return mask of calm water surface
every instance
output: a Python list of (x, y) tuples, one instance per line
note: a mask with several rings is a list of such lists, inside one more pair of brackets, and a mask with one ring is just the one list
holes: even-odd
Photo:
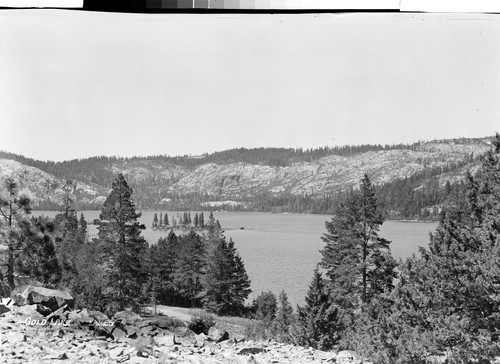
[[(331, 216), (325, 215), (281, 214), (240, 212), (236, 213), (224, 212), (215, 212), (214, 217), (219, 220), (226, 233), (226, 238), (232, 237), (242, 258), (251, 281), (253, 293), (250, 298), (254, 298), (262, 291), (272, 290), (276, 295), (282, 290), (286, 291), (292, 304), (302, 304), (311, 279), (313, 270), (321, 258), (320, 250), (325, 246), (321, 238), (325, 230), (325, 221), (330, 220)], [(429, 233), (435, 230), (437, 223), (408, 222), (387, 221), (381, 228), (380, 236), (392, 241), (391, 247), (393, 256), (397, 259), (409, 257), (418, 251), (419, 246), (427, 246), (429, 239)], [(140, 220), (147, 227), (143, 234), (150, 244), (156, 243), (159, 237), (168, 235), (167, 231), (155, 231), (150, 228), (153, 220), (154, 211), (144, 211)], [(99, 216), (100, 211), (84, 211), (85, 218), (89, 223)], [(34, 211), (35, 215), (53, 216), (58, 212), (48, 211)], [(89, 225), (90, 236), (95, 236), (97, 231), (95, 225)], [(175, 216), (178, 221), (177, 212), (168, 212), (170, 221)], [(205, 212), (205, 222), (209, 213)]]

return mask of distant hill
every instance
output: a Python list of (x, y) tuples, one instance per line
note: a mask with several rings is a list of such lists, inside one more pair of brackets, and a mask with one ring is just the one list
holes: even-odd
[(374, 184), (386, 214), (395, 218), (428, 218), (436, 215), (447, 196), (460, 188), (468, 171), (475, 173), (479, 164), (478, 159), (490, 146), (490, 138), (469, 139), (469, 138), (414, 143), (410, 145), (368, 145), (310, 149), (263, 148), (249, 149), (242, 148), (198, 156), (159, 156), (126, 158), (112, 157), (98, 157), (60, 162), (40, 161), (5, 152), (0, 152), (0, 178), (12, 176), (18, 179), (23, 189), (31, 194), (36, 207), (43, 209), (56, 208), (62, 194), (61, 189), (66, 180), (74, 180), (77, 187), (74, 192), (80, 208), (99, 208), (107, 193), (116, 174), (122, 171), (134, 190), (136, 205), (142, 209), (204, 209), (211, 208), (242, 209), (258, 211), (327, 213), (342, 199), (345, 193), (356, 187), (363, 174), (367, 173)]

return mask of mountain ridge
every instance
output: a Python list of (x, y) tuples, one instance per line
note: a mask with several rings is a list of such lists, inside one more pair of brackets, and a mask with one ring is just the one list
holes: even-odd
[[(113, 157), (97, 157), (61, 162), (44, 162), (5, 152), (0, 152), (0, 178), (14, 177), (18, 179), (22, 188), (30, 192), (36, 208), (55, 208), (62, 195), (61, 188), (67, 180), (75, 180), (75, 198), (83, 208), (99, 208), (117, 173), (123, 173), (134, 190), (134, 197), (139, 208), (195, 209), (210, 201), (242, 201), (250, 209), (256, 210), (256, 199), (268, 201), (283, 199), (319, 200), (345, 193), (356, 187), (364, 173), (368, 174), (374, 185), (381, 187), (416, 176), (422, 176), (412, 190), (425, 189), (425, 184), (432, 179), (436, 179), (439, 189), (443, 189), (447, 181), (457, 184), (463, 181), (468, 170), (474, 173), (477, 169), (479, 156), (489, 149), (491, 137), (439, 140), (394, 146), (346, 146), (335, 149), (321, 148), (310, 150), (276, 148), (234, 149), (194, 158), (190, 156), (180, 157), (156, 156), (127, 158)], [(311, 212), (305, 207), (301, 212)], [(276, 212), (284, 212), (282, 207)]]

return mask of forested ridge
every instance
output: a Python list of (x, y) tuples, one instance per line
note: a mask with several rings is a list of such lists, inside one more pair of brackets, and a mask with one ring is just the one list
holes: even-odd
[[(137, 207), (141, 209), (185, 210), (212, 210), (216, 209), (287, 213), (330, 213), (356, 186), (347, 180), (345, 185), (335, 185), (335, 177), (326, 177), (325, 181), (298, 191), (293, 190), (293, 185), (285, 187), (291, 172), (299, 184), (308, 173), (308, 164), (336, 156), (348, 158), (338, 162), (342, 165), (367, 153), (396, 152), (389, 164), (381, 164), (380, 182), (374, 184), (376, 194), (385, 217), (393, 219), (436, 219), (443, 204), (450, 194), (457, 194), (464, 186), (466, 170), (477, 170), (481, 153), (460, 151), (457, 155), (453, 148), (462, 146), (485, 150), (485, 138), (471, 139), (459, 139), (392, 145), (369, 145), (330, 147), (311, 149), (273, 148), (235, 149), (198, 156), (158, 156), (125, 158), (117, 157), (95, 157), (61, 162), (39, 161), (10, 153), (0, 151), (0, 158), (15, 160), (27, 166), (35, 167), (63, 181), (69, 180), (86, 183), (101, 199), (84, 198), (75, 200), (78, 209), (100, 209), (104, 200), (103, 194), (112, 183), (118, 172), (124, 173), (134, 191)], [(227, 166), (227, 169), (216, 169), (220, 174), (210, 188), (196, 181), (197, 168), (210, 165)], [(264, 180), (253, 187), (251, 174), (267, 174), (278, 173), (279, 168), (289, 168), (278, 180)], [(58, 209), (58, 201), (43, 199), (35, 199), (32, 204), (35, 209)], [(398, 154), (403, 161), (407, 157), (405, 150), (417, 153), (406, 162), (407, 171), (397, 174)], [(356, 173), (357, 169), (367, 167), (368, 160), (354, 163), (345, 173)], [(213, 201), (235, 201), (229, 204), (206, 204)], [(373, 154), (373, 168), (377, 168), (378, 154)], [(318, 169), (331, 168), (334, 174), (337, 164), (327, 165)], [(384, 178), (383, 173), (391, 173), (392, 177)], [(438, 153), (443, 146), (449, 150)], [(412, 165), (420, 166), (414, 171)], [(391, 163), (396, 163), (390, 171)]]

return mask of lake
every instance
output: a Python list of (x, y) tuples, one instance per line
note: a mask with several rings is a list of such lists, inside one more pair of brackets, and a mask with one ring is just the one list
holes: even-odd
[[(254, 298), (263, 291), (271, 290), (277, 295), (284, 289), (293, 305), (303, 303), (315, 267), (321, 258), (320, 250), (325, 246), (320, 237), (325, 233), (325, 222), (332, 217), (328, 215), (282, 214), (242, 212), (214, 212), (214, 216), (225, 230), (226, 238), (232, 237), (240, 254), (244, 261), (247, 272), (251, 280), (252, 293), (250, 299)], [(392, 241), (391, 248), (393, 256), (397, 259), (409, 257), (418, 251), (419, 246), (427, 246), (429, 239), (429, 233), (435, 230), (437, 223), (431, 222), (412, 222), (386, 221), (381, 228), (380, 236)], [(140, 220), (147, 227), (143, 234), (150, 244), (156, 243), (159, 238), (167, 235), (168, 231), (151, 230), (154, 211), (144, 211)], [(89, 224), (99, 216), (100, 211), (84, 211), (85, 218)], [(33, 211), (34, 215), (54, 216), (59, 212), (49, 211)], [(89, 225), (89, 234), (95, 237), (97, 228), (93, 225)], [(179, 221), (178, 212), (168, 212), (170, 222), (174, 216)], [(210, 213), (204, 212), (206, 222)]]

